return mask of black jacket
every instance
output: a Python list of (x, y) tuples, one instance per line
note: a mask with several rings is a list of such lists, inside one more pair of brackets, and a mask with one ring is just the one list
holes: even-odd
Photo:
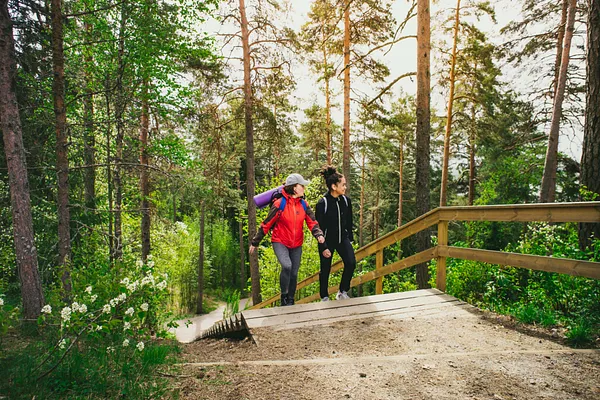
[[(317, 221), (325, 236), (325, 243), (319, 245), (319, 251), (322, 252), (330, 247), (339, 244), (346, 238), (353, 242), (353, 229), (352, 206), (351, 199), (346, 196), (333, 197), (328, 191), (317, 203), (315, 209)], [(325, 204), (327, 201), (327, 210), (325, 213)]]

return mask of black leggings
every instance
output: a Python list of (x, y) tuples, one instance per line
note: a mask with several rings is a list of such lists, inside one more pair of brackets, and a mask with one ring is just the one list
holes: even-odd
[(321, 298), (328, 297), (328, 282), (331, 269), (333, 254), (336, 250), (342, 259), (344, 266), (342, 277), (339, 290), (347, 292), (350, 290), (350, 284), (356, 265), (355, 255), (350, 240), (347, 238), (338, 244), (331, 244), (327, 243), (329, 249), (331, 253), (331, 257), (327, 258), (320, 251), (320, 275), (319, 279), (320, 287), (320, 294)]

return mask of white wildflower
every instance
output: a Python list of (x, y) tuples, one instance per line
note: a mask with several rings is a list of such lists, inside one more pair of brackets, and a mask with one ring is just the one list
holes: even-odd
[(148, 311), (149, 307), (148, 303), (143, 303), (140, 307), (142, 311)]
[(91, 294), (92, 290), (92, 286), (87, 286), (85, 290), (86, 293)]
[(103, 327), (101, 326), (103, 325), (99, 325), (94, 329), (97, 331), (101, 331)]
[(131, 328), (131, 326), (130, 322), (125, 322), (123, 328), (124, 332), (125, 331)]
[(52, 310), (52, 309), (51, 305), (48, 304), (44, 306), (41, 310), (41, 312), (47, 314), (51, 314)]
[(72, 311), (70, 307), (64, 307), (61, 311), (61, 316), (64, 322), (70, 321), (71, 315), (71, 311)]
[(140, 351), (142, 351), (143, 350), (145, 346), (143, 342), (139, 342), (136, 346), (136, 348)]
[(108, 346), (106, 349), (107, 353), (111, 353), (115, 351), (115, 348), (111, 346)]
[(147, 260), (151, 261), (153, 258), (152, 254), (150, 254), (147, 256)]
[(92, 303), (95, 302), (98, 296), (96, 295), (92, 295), (90, 299)]
[(125, 311), (126, 316), (127, 315), (133, 315), (134, 311), (135, 310), (131, 307), (129, 308)]
[(120, 283), (124, 285), (130, 284), (128, 283), (130, 282), (129, 278), (126, 277), (122, 279)]
[(167, 286), (167, 282), (164, 280), (162, 281), (158, 284), (155, 286), (160, 290), (162, 290), (166, 288)]
[(128, 291), (132, 292), (136, 291), (139, 285), (139, 280), (138, 282), (137, 280), (132, 283), (128, 284), (126, 287)]
[(127, 339), (125, 339), (122, 344), (123, 347), (128, 347), (129, 345), (129, 340)]
[(107, 304), (106, 303), (103, 307), (103, 313), (110, 313), (111, 311), (111, 305)]
[(149, 260), (147, 264), (149, 268), (153, 268), (155, 264), (154, 261), (150, 260)]
[(65, 349), (67, 342), (67, 340), (66, 339), (62, 339), (59, 343), (59, 348), (61, 349)]
[(85, 304), (81, 304), (79, 307), (79, 312), (84, 313), (86, 313), (88, 309), (87, 310), (87, 305)]
[(139, 268), (141, 268), (143, 265), (143, 261), (141, 260), (137, 260), (136, 262), (136, 266)]
[(148, 275), (142, 279), (141, 284), (143, 286), (149, 285), (154, 286), (155, 282), (154, 278), (152, 275)]
[(0, 306), (3, 306), (4, 305), (4, 301), (1, 297), (0, 299)]

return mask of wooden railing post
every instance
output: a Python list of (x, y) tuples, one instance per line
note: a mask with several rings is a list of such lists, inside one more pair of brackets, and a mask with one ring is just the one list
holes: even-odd
[[(446, 291), (446, 256), (439, 256), (436, 258), (437, 262), (437, 266), (436, 285), (438, 290), (442, 291)], [(440, 221), (438, 224), (438, 246), (447, 246), (448, 242), (448, 221)]]
[[(383, 249), (380, 250), (376, 252), (376, 269), (380, 269), (383, 268), (384, 257), (383, 256)], [(376, 294), (378, 295), (383, 293), (383, 277), (384, 276), (380, 277), (376, 280)]]

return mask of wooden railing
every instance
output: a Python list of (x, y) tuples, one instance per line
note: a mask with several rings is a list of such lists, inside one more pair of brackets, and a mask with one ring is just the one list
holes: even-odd
[[(361, 248), (355, 251), (356, 260), (359, 261), (370, 255), (376, 254), (376, 269), (351, 279), (351, 288), (376, 279), (376, 294), (382, 294), (382, 281), (384, 276), (436, 258), (437, 262), (436, 287), (442, 291), (446, 291), (446, 261), (447, 257), (478, 261), (493, 264), (505, 265), (600, 279), (600, 263), (532, 255), (448, 246), (448, 227), (450, 221), (507, 221), (532, 222), (536, 221), (553, 222), (577, 222), (600, 223), (600, 202), (580, 202), (576, 203), (559, 203), (450, 207), (439, 207), (423, 215)], [(383, 251), (386, 247), (437, 224), (438, 242), (437, 246), (384, 266)], [(297, 292), (320, 279), (318, 272), (297, 283)], [(273, 304), (281, 298), (278, 294), (250, 308), (257, 309)], [(296, 301), (297, 304), (311, 302), (319, 299), (319, 292)], [(332, 264), (331, 274), (343, 268), (342, 261)], [(338, 292), (338, 285), (327, 288), (329, 294)]]

